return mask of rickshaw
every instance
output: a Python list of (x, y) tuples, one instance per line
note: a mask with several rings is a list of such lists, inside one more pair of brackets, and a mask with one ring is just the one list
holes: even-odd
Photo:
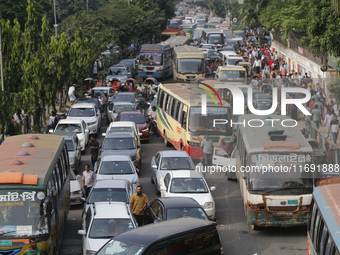
[(127, 80), (126, 78), (125, 84), (128, 84), (129, 92), (135, 92), (136, 86), (137, 86), (137, 82), (136, 80), (132, 78), (128, 78)]
[(216, 71), (219, 66), (223, 66), (223, 60), (221, 59), (216, 59), (214, 65), (214, 71)]
[(244, 58), (244, 57), (248, 57), (248, 52), (245, 50), (241, 49), (240, 51), (240, 55)]
[(148, 100), (152, 100), (154, 96), (154, 94), (150, 91), (149, 90), (149, 85), (151, 85), (154, 91), (155, 89), (156, 93), (158, 88), (159, 83), (158, 82), (155, 78), (151, 77), (147, 78), (146, 78), (143, 84), (144, 87), (147, 94), (147, 98)]
[(150, 85), (149, 84), (158, 86), (159, 84), (157, 80), (158, 79), (156, 79), (152, 77), (148, 77), (150, 78), (146, 78), (144, 82), (144, 84)]
[(267, 82), (263, 82), (263, 83), (260, 87), (260, 91), (265, 94), (269, 93), (269, 91), (272, 91), (272, 85)]
[(248, 79), (252, 74), (251, 63), (243, 61), (244, 62), (239, 62), (238, 65), (241, 66), (243, 66), (246, 70)]
[(84, 91), (87, 92), (92, 88), (95, 87), (95, 82), (93, 78), (86, 78), (84, 81)]
[(108, 87), (112, 87), (115, 91), (119, 91), (118, 90), (120, 86), (120, 80), (116, 78), (112, 78), (107, 81), (107, 85)]
[(263, 78), (261, 74), (257, 74), (253, 76), (252, 77), (250, 83), (251, 86), (257, 88), (258, 90), (261, 86), (262, 82), (262, 78)]

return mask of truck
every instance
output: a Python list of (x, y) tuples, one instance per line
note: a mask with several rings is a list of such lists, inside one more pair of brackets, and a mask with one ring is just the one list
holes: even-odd
[(232, 28), (233, 34), (233, 38), (241, 37), (244, 38), (245, 36), (246, 31), (246, 27), (242, 25), (233, 25)]

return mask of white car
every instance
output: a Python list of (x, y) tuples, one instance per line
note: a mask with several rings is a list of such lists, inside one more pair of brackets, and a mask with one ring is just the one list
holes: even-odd
[(78, 119), (62, 119), (61, 121), (60, 119), (54, 131), (55, 132), (67, 133), (71, 132), (72, 133), (76, 133), (77, 136), (81, 147), (81, 151), (85, 151), (86, 145), (88, 144), (89, 138), (89, 129), (88, 129), (86, 124), (84, 120)]
[(223, 147), (219, 146), (215, 146), (214, 149), (212, 159), (212, 164), (217, 166), (226, 167), (226, 171), (227, 178), (228, 180), (237, 179), (236, 176), (236, 164), (237, 150), (235, 147), (231, 154), (232, 155), (228, 155), (226, 151)]
[[(138, 138), (139, 139), (142, 134), (143, 133), (140, 133), (138, 128), (135, 122), (131, 121), (113, 121), (115, 122), (111, 122), (106, 131), (106, 133), (103, 133), (102, 136), (106, 136), (107, 133), (121, 130), (133, 130)], [(140, 144), (140, 141), (139, 142)]]
[(161, 197), (190, 197), (196, 200), (202, 207), (210, 218), (215, 217), (215, 204), (214, 200), (210, 191), (214, 191), (216, 188), (213, 186), (209, 188), (201, 172), (186, 170), (178, 170), (176, 171), (169, 171), (162, 180), (160, 184)]
[(186, 151), (167, 150), (165, 151), (161, 151), (157, 152), (155, 156), (151, 160), (150, 174), (151, 182), (155, 184), (157, 194), (161, 193), (160, 192), (160, 183), (163, 178), (168, 171), (181, 170), (196, 170), (193, 162), (189, 155)]
[(127, 204), (122, 202), (97, 202), (99, 203), (92, 204), (87, 212), (84, 216), (82, 222), (82, 229), (78, 230), (78, 234), (82, 235), (83, 247), (83, 255), (93, 255), (107, 242), (113, 237), (117, 235), (133, 229), (137, 227), (137, 224)]
[(99, 110), (95, 104), (89, 103), (81, 103), (77, 104), (73, 104), (69, 111), (66, 119), (69, 120), (83, 120), (86, 122), (89, 132), (90, 136), (91, 134), (98, 135), (96, 134), (100, 131), (101, 123), (101, 115)]
[(70, 174), (70, 191), (71, 205), (83, 204), (82, 203), (85, 196), (85, 194), (84, 190), (80, 184), (79, 180), (81, 176), (77, 175), (77, 177), (71, 169)]

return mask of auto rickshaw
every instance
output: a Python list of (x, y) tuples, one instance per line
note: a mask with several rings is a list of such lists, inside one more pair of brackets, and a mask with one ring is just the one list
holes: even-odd
[(125, 84), (127, 84), (129, 89), (129, 92), (135, 92), (136, 86), (137, 86), (137, 82), (136, 80), (132, 78), (128, 78), (127, 80), (126, 78)]
[(95, 81), (94, 79), (89, 77), (90, 78), (86, 78), (84, 81), (84, 91), (87, 92), (92, 88), (95, 87)]

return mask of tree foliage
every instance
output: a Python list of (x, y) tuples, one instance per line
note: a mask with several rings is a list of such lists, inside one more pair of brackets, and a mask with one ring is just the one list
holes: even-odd
[(269, 1), (270, 0), (244, 0), (244, 3), (239, 10), (239, 15), (241, 18), (240, 24), (241, 23), (251, 28), (257, 28), (261, 26), (262, 26), (261, 19), (260, 20), (261, 11), (265, 9)]
[(227, 4), (225, 0), (210, 0), (209, 3), (209, 9), (213, 11), (213, 13), (219, 17), (225, 17), (227, 13)]

